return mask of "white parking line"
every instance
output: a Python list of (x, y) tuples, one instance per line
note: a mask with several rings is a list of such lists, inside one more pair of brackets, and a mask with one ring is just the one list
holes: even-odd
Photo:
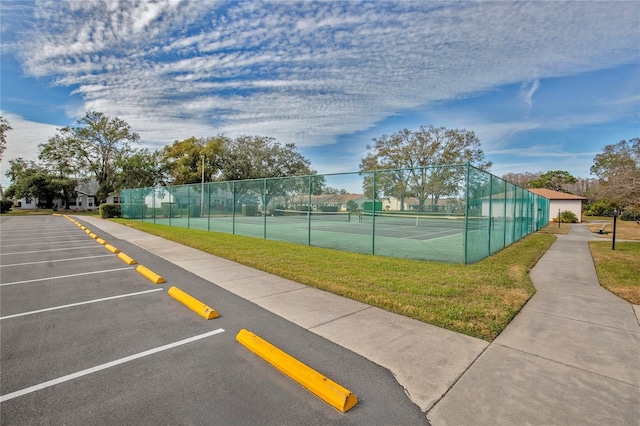
[(92, 244), (94, 245), (77, 247), (65, 248), (53, 249), (23, 252), (5, 253), (0, 253), (0, 256), (9, 255), (29, 254), (47, 252), (55, 251), (76, 250), (91, 248), (102, 248), (103, 246), (95, 244)]
[[(57, 233), (49, 233), (45, 230), (35, 233), (33, 232), (25, 234), (26, 233), (2, 233), (2, 239), (17, 239), (22, 240), (37, 239), (41, 239), (44, 234), (48, 237), (66, 236), (71, 235), (71, 232)], [(76, 230), (73, 228), (69, 230)]]
[(36, 282), (52, 280), (66, 278), (95, 274), (111, 272), (126, 270), (134, 269), (133, 265), (132, 267), (128, 267), (106, 270), (96, 271), (67, 275), (36, 279), (20, 281), (0, 284), (0, 286), (6, 286), (20, 284)]
[(40, 261), (20, 263), (12, 264), (0, 265), (0, 268), (4, 267), (17, 266), (21, 266), (37, 264), (48, 263), (60, 262), (71, 261), (91, 259), (105, 257), (111, 257), (115, 255), (111, 254), (105, 254), (103, 255), (90, 256), (84, 257), (74, 258), (62, 259), (52, 260)]
[(115, 366), (163, 351), (221, 333), (225, 331), (224, 329), (217, 329), (215, 330), (186, 339), (149, 350), (100, 365), (74, 373), (36, 385), (24, 389), (0, 396), (0, 403), (30, 393), (68, 381), (87, 375)]
[(42, 241), (42, 238), (40, 238), (41, 241), (36, 243), (14, 244), (4, 245), (3, 243), (2, 248), (8, 247), (25, 246), (36, 245), (51, 244), (55, 244), (60, 245), (58, 244), (65, 243), (86, 242), (87, 240), (86, 238), (73, 240), (64, 240), (46, 241)]
[(82, 305), (96, 303), (116, 299), (139, 295), (153, 292), (162, 291), (162, 287), (157, 289), (149, 290), (139, 292), (131, 293), (120, 295), (97, 299), (81, 302), (48, 308), (32, 311), (0, 317), (0, 320), (4, 320), (17, 317), (30, 315), (45, 312), (78, 306)]

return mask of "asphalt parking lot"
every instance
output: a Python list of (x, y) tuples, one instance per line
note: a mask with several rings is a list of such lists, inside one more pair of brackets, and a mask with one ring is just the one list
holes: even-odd
[[(98, 236), (166, 279), (166, 283), (154, 284), (129, 266), (63, 216), (9, 216), (0, 218), (0, 424), (32, 424), (350, 424), (428, 424), (424, 414), (410, 401), (389, 371), (329, 341), (271, 313), (125, 241), (98, 232)], [(237, 342), (235, 338), (240, 330), (246, 328), (355, 393), (359, 399), (358, 405), (343, 415), (265, 362)], [(220, 318), (205, 320), (166, 294), (170, 286), (177, 286), (220, 312)]]

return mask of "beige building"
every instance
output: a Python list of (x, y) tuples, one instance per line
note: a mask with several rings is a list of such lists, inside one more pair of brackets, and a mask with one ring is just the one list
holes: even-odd
[(533, 193), (544, 197), (550, 200), (550, 208), (549, 217), (550, 221), (558, 217), (558, 212), (570, 211), (575, 214), (579, 222), (582, 222), (582, 203), (587, 200), (587, 198), (575, 195), (543, 188), (528, 188), (529, 191)]

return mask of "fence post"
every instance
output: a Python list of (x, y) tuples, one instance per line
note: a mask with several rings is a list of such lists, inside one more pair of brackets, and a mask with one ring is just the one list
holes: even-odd
[(373, 179), (372, 186), (372, 255), (375, 255), (375, 234), (376, 214), (376, 208), (375, 210), (376, 204), (376, 171), (373, 171), (372, 178)]
[(312, 198), (312, 177), (313, 176), (309, 175), (308, 180), (308, 197), (307, 216), (308, 238), (308, 245), (311, 246), (311, 220)]
[(464, 264), (468, 264), (468, 236), (469, 206), (470, 174), (470, 164), (468, 161), (466, 164), (465, 201), (465, 210), (464, 233), (464, 240), (463, 244), (464, 254)]
[(266, 177), (263, 181), (263, 201), (262, 199), (263, 206), (262, 210), (263, 216), (263, 237), (266, 241), (267, 237), (267, 205), (268, 189), (267, 180)]
[(236, 198), (235, 181), (233, 181), (232, 184), (232, 198), (233, 202), (232, 206), (232, 234), (235, 235), (236, 209)]

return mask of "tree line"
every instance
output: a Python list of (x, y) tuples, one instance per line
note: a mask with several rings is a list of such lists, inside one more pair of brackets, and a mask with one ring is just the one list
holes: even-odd
[(615, 144), (606, 145), (601, 153), (595, 155), (590, 171), (596, 178), (585, 178), (575, 177), (565, 171), (559, 170), (554, 170), (543, 173), (511, 173), (504, 175), (503, 179), (523, 187), (534, 188), (545, 188), (582, 196), (587, 198), (586, 212), (594, 215), (610, 215), (614, 210), (635, 209), (640, 210), (640, 138), (636, 137), (629, 140), (623, 140)]
[[(309, 160), (300, 153), (295, 144), (281, 144), (271, 137), (244, 135), (234, 138), (223, 135), (178, 140), (156, 151), (138, 147), (140, 136), (123, 120), (96, 112), (87, 112), (75, 125), (62, 128), (45, 143), (40, 145), (37, 161), (18, 158), (9, 161), (9, 169), (5, 174), (13, 182), (3, 196), (10, 198), (38, 198), (50, 206), (55, 198), (62, 198), (67, 206), (73, 195), (78, 179), (93, 178), (98, 183), (97, 198), (102, 202), (112, 193), (125, 189), (209, 182), (310, 175), (317, 175)], [(364, 175), (362, 191), (377, 198), (384, 196), (398, 197), (403, 211), (406, 198), (417, 198), (421, 212), (427, 204), (437, 205), (440, 198), (457, 193), (464, 178), (460, 168), (430, 166), (468, 163), (481, 170), (488, 171), (493, 164), (486, 160), (480, 141), (473, 131), (430, 126), (421, 126), (414, 131), (406, 129), (373, 139), (360, 163), (360, 170)], [(576, 178), (561, 170), (536, 173), (509, 173), (502, 178), (523, 187), (542, 187), (587, 196), (591, 202), (606, 202), (619, 208), (640, 206), (640, 137), (606, 146), (602, 152), (596, 155), (590, 172), (598, 177), (591, 179)], [(322, 176), (314, 180), (313, 193), (347, 193), (344, 189), (326, 187)], [(12, 129), (7, 120), (0, 116), (0, 160), (6, 147), (6, 133)], [(367, 171), (390, 170), (375, 177)], [(282, 190), (295, 192), (295, 187)]]
[[(62, 198), (67, 206), (78, 179), (95, 179), (98, 185), (96, 196), (102, 203), (108, 195), (121, 189), (186, 184), (200, 182), (205, 182), (317, 174), (310, 166), (310, 161), (300, 154), (294, 144), (280, 144), (274, 138), (258, 136), (240, 136), (234, 139), (223, 135), (205, 138), (192, 137), (172, 144), (155, 151), (137, 147), (140, 137), (126, 122), (118, 118), (111, 118), (99, 112), (87, 112), (85, 116), (77, 121), (77, 125), (62, 128), (44, 144), (39, 145), (38, 159), (29, 161), (19, 158), (9, 160), (9, 169), (5, 174), (13, 182), (5, 193), (5, 197), (36, 198), (44, 201), (50, 207), (55, 198)], [(1, 149), (5, 147), (5, 130), (12, 130), (4, 119)]]

